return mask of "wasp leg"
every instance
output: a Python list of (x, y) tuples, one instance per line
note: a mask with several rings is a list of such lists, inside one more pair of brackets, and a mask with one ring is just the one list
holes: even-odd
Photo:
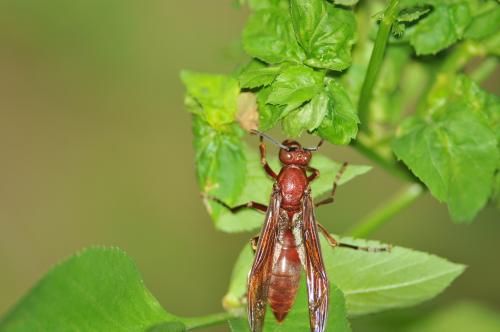
[(251, 238), (250, 243), (252, 249), (254, 254), (256, 253), (258, 245), (259, 237), (258, 235)]
[(276, 179), (277, 179), (277, 175), (272, 169), (268, 163), (266, 157), (266, 146), (263, 140), (263, 138), (264, 137), (260, 136), (260, 144), (259, 146), (261, 158), (260, 161), (265, 171), (271, 178)]
[(339, 181), (346, 169), (348, 164), (347, 162), (344, 162), (338, 172), (333, 183), (333, 185), (332, 190), (329, 197), (323, 200), (316, 203), (315, 202), (315, 207), (317, 207), (321, 205), (324, 205), (329, 204), (334, 202), (334, 199), (338, 184)]
[(202, 197), (216, 202), (220, 204), (230, 211), (233, 214), (238, 212), (243, 209), (253, 209), (264, 213), (266, 212), (268, 208), (266, 205), (252, 201), (249, 202), (244, 204), (239, 205), (232, 207), (227, 204), (223, 201), (216, 197), (202, 194)]
[(360, 250), (370, 252), (389, 252), (392, 250), (392, 246), (390, 245), (385, 246), (381, 247), (373, 247), (359, 246), (340, 242), (334, 239), (324, 226), (319, 223), (317, 223), (319, 230), (323, 233), (331, 247), (342, 247), (351, 249), (356, 250)]
[(320, 171), (318, 169), (310, 167), (307, 167), (307, 170), (313, 173), (309, 176), (308, 177), (308, 182), (312, 182), (314, 180), (320, 175)]

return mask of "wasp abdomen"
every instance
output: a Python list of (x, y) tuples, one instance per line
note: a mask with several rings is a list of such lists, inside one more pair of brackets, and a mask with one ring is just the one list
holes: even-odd
[(269, 304), (277, 320), (281, 323), (292, 307), (295, 299), (300, 282), (301, 264), (294, 238), (292, 231), (285, 231), (281, 239), (282, 245), (279, 255), (273, 267), (269, 285), (268, 296)]

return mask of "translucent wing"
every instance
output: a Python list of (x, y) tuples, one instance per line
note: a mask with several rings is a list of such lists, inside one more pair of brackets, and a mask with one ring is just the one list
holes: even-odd
[(311, 196), (306, 192), (303, 202), (303, 235), (305, 254), (305, 267), (307, 278), (308, 299), (309, 307), (311, 332), (324, 332), (327, 317), (329, 292), (329, 285), (322, 257), (320, 245), (314, 213), (314, 205)]
[(248, 293), (247, 297), (248, 303), (248, 317), (250, 326), (252, 332), (261, 332), (265, 316), (269, 283), (274, 256), (274, 252), (277, 238), (280, 207), (281, 201), (281, 197), (278, 191), (274, 189), (271, 199), (268, 210), (266, 214), (265, 222), (261, 232), (256, 253), (251, 271), (248, 278)]

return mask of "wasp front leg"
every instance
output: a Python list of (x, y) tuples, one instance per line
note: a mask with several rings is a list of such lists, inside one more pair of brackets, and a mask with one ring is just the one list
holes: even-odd
[(393, 246), (389, 245), (382, 247), (375, 247), (359, 246), (340, 242), (334, 239), (324, 226), (318, 223), (317, 224), (319, 229), (324, 235), (331, 247), (342, 247), (351, 249), (356, 250), (360, 250), (370, 252), (390, 252)]
[(257, 211), (265, 213), (267, 211), (268, 207), (265, 205), (257, 202), (251, 201), (247, 203), (231, 207), (226, 203), (220, 199), (216, 197), (202, 194), (203, 199), (204, 198), (218, 203), (224, 207), (232, 213), (235, 214), (244, 209), (253, 209)]
[(348, 163), (344, 162), (341, 167), (337, 174), (333, 183), (332, 190), (329, 197), (320, 201), (315, 203), (315, 207), (317, 207), (321, 205), (324, 205), (329, 204), (334, 202), (334, 200), (338, 184), (340, 180), (348, 165)]

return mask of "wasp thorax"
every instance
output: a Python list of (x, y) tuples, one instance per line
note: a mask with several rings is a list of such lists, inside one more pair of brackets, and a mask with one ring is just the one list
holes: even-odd
[(296, 165), (305, 166), (309, 164), (311, 157), (311, 152), (303, 150), (302, 146), (297, 141), (286, 140), (281, 143), (289, 148), (287, 149), (281, 148), (279, 156), (281, 162), (286, 165)]

